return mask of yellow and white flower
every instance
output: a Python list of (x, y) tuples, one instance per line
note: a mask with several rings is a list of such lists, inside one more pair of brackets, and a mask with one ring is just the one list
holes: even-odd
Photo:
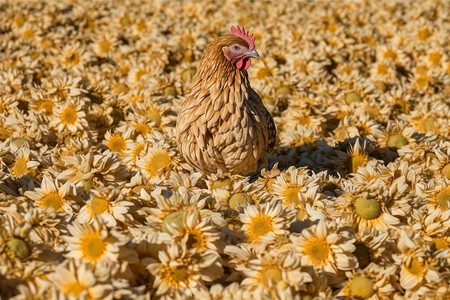
[(242, 229), (246, 234), (250, 242), (260, 242), (268, 243), (272, 242), (277, 238), (288, 233), (287, 229), (291, 222), (292, 214), (284, 210), (282, 205), (277, 201), (271, 201), (263, 204), (253, 205), (249, 205), (244, 208), (244, 212), (238, 216), (243, 224)]
[(203, 252), (190, 252), (183, 246), (173, 244), (168, 246), (166, 250), (160, 251), (158, 255), (158, 261), (149, 264), (147, 268), (156, 278), (152, 286), (156, 289), (155, 294), (161, 297), (169, 298), (188, 297), (195, 297), (203, 295), (207, 292), (205, 284), (213, 281), (221, 276), (223, 272), (218, 253), (212, 250), (207, 250)]
[(335, 221), (329, 221), (325, 219), (320, 221), (316, 224), (304, 230), (299, 234), (291, 234), (290, 238), (297, 252), (301, 254), (301, 262), (302, 266), (312, 266), (318, 271), (323, 271), (330, 276), (337, 275), (339, 271), (344, 271), (351, 270), (357, 267), (358, 263), (356, 257), (352, 254), (356, 248), (354, 244), (355, 240), (352, 233), (344, 228), (339, 228)]

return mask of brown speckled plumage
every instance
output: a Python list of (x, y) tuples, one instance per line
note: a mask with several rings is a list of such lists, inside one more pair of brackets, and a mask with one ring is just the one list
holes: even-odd
[(245, 175), (254, 171), (266, 161), (267, 153), (273, 149), (275, 143), (276, 133), (275, 125), (270, 114), (264, 106), (258, 94), (251, 88), (246, 70), (237, 68), (234, 61), (228, 61), (223, 54), (222, 47), (236, 43), (246, 45), (246, 41), (229, 33), (221, 37), (215, 41), (206, 49), (193, 80), (193, 85), (191, 93), (184, 103), (177, 119), (176, 136), (180, 152), (191, 166), (207, 174), (216, 172), (219, 168), (226, 172)]

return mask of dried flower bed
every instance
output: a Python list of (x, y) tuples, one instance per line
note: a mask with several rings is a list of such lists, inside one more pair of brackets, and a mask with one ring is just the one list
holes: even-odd
[[(5, 299), (124, 299), (137, 298), (186, 299), (449, 299), (450, 227), (450, 18), (450, 3), (445, 1), (401, 2), (294, 2), (153, 3), (149, 2), (12, 2), (0, 2), (0, 235), (0, 298)], [(241, 176), (218, 173), (208, 177), (189, 171), (174, 142), (174, 128), (178, 109), (189, 92), (191, 80), (203, 50), (213, 40), (237, 23), (254, 33), (261, 60), (253, 62), (249, 72), (252, 85), (274, 117), (278, 132), (277, 144), (265, 168), (258, 174)]]

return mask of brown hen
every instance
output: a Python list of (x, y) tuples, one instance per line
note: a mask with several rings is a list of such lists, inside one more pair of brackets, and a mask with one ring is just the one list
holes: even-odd
[(220, 169), (228, 173), (245, 175), (256, 170), (266, 162), (267, 154), (274, 148), (276, 137), (276, 128), (272, 117), (263, 104), (260, 97), (250, 86), (247, 70), (251, 63), (251, 58), (260, 58), (254, 47), (254, 38), (243, 29), (231, 27), (232, 34), (224, 35), (213, 42), (205, 51), (193, 80), (192, 92), (183, 104), (177, 120), (176, 131), (176, 137), (179, 149), (186, 161), (194, 168), (206, 174), (215, 173)]

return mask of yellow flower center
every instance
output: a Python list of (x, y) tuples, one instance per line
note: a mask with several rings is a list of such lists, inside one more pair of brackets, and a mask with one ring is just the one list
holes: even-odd
[(350, 172), (356, 173), (359, 167), (361, 167), (365, 166), (368, 160), (368, 156), (364, 155), (355, 154), (351, 156), (348, 162), (349, 164), (348, 169), (352, 171)]
[(87, 286), (84, 285), (79, 283), (80, 282), (71, 282), (65, 286), (63, 290), (65, 295), (76, 297), (80, 296), (81, 293), (87, 289)]
[(120, 83), (121, 84), (116, 85), (113, 90), (115, 93), (119, 94), (123, 94), (128, 92), (129, 90), (128, 86), (124, 84)]
[(446, 164), (442, 169), (442, 175), (446, 177), (448, 179), (450, 179), (450, 163)]
[(433, 241), (435, 245), (436, 249), (449, 249), (450, 247), (450, 243), (448, 239), (444, 237), (436, 237), (438, 238), (433, 238)]
[(37, 111), (44, 110), (46, 115), (51, 115), (53, 111), (54, 104), (53, 102), (48, 100), (44, 100), (39, 103), (37, 109), (39, 110)]
[(425, 75), (420, 75), (416, 80), (415, 82), (418, 88), (422, 89), (426, 87), (427, 86), (429, 81), (429, 77)]
[(264, 105), (267, 106), (271, 106), (275, 104), (275, 102), (273, 98), (265, 97), (262, 100)]
[(13, 167), (12, 168), (12, 174), (17, 177), (20, 177), (26, 174), (28, 169), (27, 167), (27, 163), (28, 161), (25, 157), (21, 157), (17, 159)]
[(171, 213), (165, 217), (162, 223), (162, 231), (171, 235), (174, 233), (169, 229), (168, 225), (169, 223), (171, 227), (184, 228), (184, 222), (183, 224), (184, 216), (184, 211), (177, 211)]
[(316, 238), (312, 240), (311, 240), (306, 243), (304, 247), (303, 254), (308, 256), (312, 261), (315, 265), (322, 265), (322, 264), (327, 262), (330, 252), (330, 248), (328, 242), (325, 240), (320, 238)]
[(145, 21), (141, 21), (137, 23), (136, 28), (139, 32), (141, 32), (147, 29), (147, 25)]
[(31, 248), (24, 239), (23, 239), (19, 237), (13, 237), (13, 238), (7, 241), (6, 244), (7, 249), (12, 253), (13, 253), (15, 257), (21, 260), (24, 260), (28, 258), (31, 254)]
[(424, 272), (425, 268), (421, 262), (415, 257), (411, 258), (410, 262), (406, 264), (406, 270), (410, 273), (414, 275), (420, 275)]
[(273, 72), (270, 69), (266, 68), (261, 68), (257, 71), (256, 76), (256, 78), (261, 80), (262, 79), (266, 77), (273, 76)]
[(425, 133), (431, 131), (435, 131), (436, 129), (435, 122), (435, 118), (431, 117), (427, 118), (425, 118), (421, 119), (419, 129), (421, 129), (420, 133)]
[(128, 27), (133, 24), (132, 23), (132, 22), (128, 16), (123, 16), (119, 21), (122, 27)]
[(298, 193), (300, 192), (301, 188), (300, 186), (293, 186), (295, 187), (290, 187), (286, 188), (285, 193), (287, 202), (290, 204), (300, 204), (300, 201)]
[(34, 37), (35, 36), (35, 32), (31, 29), (27, 29), (23, 31), (23, 38), (25, 39), (29, 39)]
[(71, 125), (75, 124), (78, 118), (77, 111), (77, 110), (71, 107), (66, 107), (68, 108), (65, 108), (60, 116), (60, 120), (65, 124), (67, 125)]
[(90, 204), (90, 207), (93, 214), (100, 214), (104, 213), (107, 209), (109, 205), (109, 201), (104, 198), (100, 198), (94, 197), (96, 198), (93, 198)]
[(407, 113), (409, 110), (409, 102), (404, 99), (396, 99), (394, 102), (393, 109), (398, 112), (401, 113)]
[(79, 63), (80, 59), (80, 56), (78, 52), (74, 51), (68, 51), (66, 54), (65, 59), (65, 63), (69, 65), (71, 64), (75, 64)]
[(408, 144), (408, 142), (404, 136), (400, 134), (395, 134), (391, 136), (390, 136), (387, 143), (388, 147), (392, 148), (399, 149), (404, 146)]
[(230, 199), (229, 200), (229, 205), (232, 209), (237, 210), (238, 208), (238, 204), (244, 206), (251, 202), (251, 198), (245, 193), (237, 193), (233, 195), (232, 195)]
[(370, 253), (367, 247), (364, 245), (360, 243), (356, 243), (355, 246), (355, 251), (353, 252), (353, 256), (354, 254), (358, 260), (359, 266), (360, 269), (364, 269), (370, 262), (371, 261), (370, 257)]
[(268, 289), (273, 286), (275, 285), (282, 280), (282, 274), (279, 268), (275, 266), (267, 268), (263, 271), (262, 272), (262, 282), (265, 288)]
[(181, 77), (182, 81), (186, 82), (191, 81), (196, 72), (196, 69), (194, 68), (189, 68), (185, 70), (182, 73)]
[(101, 53), (105, 53), (109, 52), (112, 48), (112, 44), (109, 41), (105, 40), (100, 42), (99, 41), (98, 48)]
[(81, 238), (81, 242), (80, 249), (82, 253), (84, 258), (93, 263), (99, 261), (103, 256), (105, 254), (106, 246), (105, 242), (101, 238), (99, 232), (89, 232), (85, 236)]
[(448, 187), (438, 193), (436, 198), (437, 206), (443, 210), (447, 210), (450, 206), (450, 187)]
[(50, 207), (54, 209), (54, 210), (58, 210), (61, 209), (64, 199), (63, 199), (55, 192), (50, 192), (50, 193), (44, 196), (41, 201), (41, 207)]
[(358, 215), (364, 219), (369, 220), (375, 219), (379, 217), (381, 215), (382, 211), (380, 203), (375, 199), (369, 198), (370, 199), (362, 198), (357, 198), (355, 202), (355, 210)]
[(252, 241), (260, 241), (259, 237), (268, 233), (272, 231), (273, 230), (272, 219), (271, 217), (264, 215), (260, 215), (255, 217), (251, 220), (251, 224), (249, 227), (248, 231), (248, 235)]
[(112, 151), (120, 153), (124, 150), (126, 149), (126, 143), (124, 139), (119, 135), (113, 135), (110, 139), (107, 144), (108, 148)]
[(356, 93), (353, 92), (351, 93), (346, 94), (345, 98), (345, 102), (349, 105), (352, 103), (358, 103), (362, 101), (361, 97)]
[(283, 86), (281, 87), (276, 90), (276, 94), (279, 96), (284, 97), (288, 97), (292, 92), (291, 88), (287, 86)]
[(147, 172), (150, 173), (152, 178), (156, 176), (157, 176), (158, 170), (162, 169), (170, 164), (171, 160), (167, 152), (163, 151), (162, 151), (152, 155), (147, 164), (146, 167)]
[(386, 58), (388, 58), (392, 60), (393, 61), (395, 61), (397, 59), (398, 55), (396, 51), (389, 49), (387, 50), (383, 53), (383, 57)]
[(428, 59), (434, 66), (438, 66), (440, 63), (442, 56), (442, 54), (438, 52), (434, 52), (429, 54)]
[(386, 64), (382, 63), (380, 63), (377, 67), (377, 74), (384, 75), (386, 75), (388, 72), (388, 66)]
[(134, 95), (128, 98), (128, 99), (130, 102), (131, 103), (134, 105), (136, 105), (136, 103), (141, 102), (143, 101), (144, 97), (140, 95)]
[(19, 27), (22, 27), (26, 21), (26, 17), (21, 13), (18, 13), (14, 19), (14, 23)]
[(418, 38), (421, 40), (425, 40), (429, 38), (432, 34), (431, 30), (427, 28), (424, 28), (418, 31)]
[(212, 189), (219, 189), (223, 188), (228, 187), (232, 184), (231, 179), (227, 179), (229, 178), (222, 180), (217, 180), (212, 183), (211, 188)]
[(186, 243), (188, 249), (196, 249), (201, 252), (205, 250), (206, 250), (206, 246), (205, 237), (203, 233), (200, 231), (196, 230), (194, 231), (190, 231), (187, 242)]
[(163, 94), (166, 96), (175, 96), (177, 95), (177, 91), (175, 87), (171, 86), (168, 86), (164, 88)]
[(188, 268), (185, 266), (179, 266), (179, 267), (172, 269), (170, 269), (169, 275), (170, 281), (174, 283), (176, 285), (178, 285), (178, 282), (183, 282), (187, 283), (189, 279), (189, 277)]
[(146, 114), (146, 116), (150, 121), (154, 123), (156, 127), (160, 127), (161, 123), (161, 117), (160, 113), (153, 109), (149, 109)]
[(374, 284), (372, 280), (368, 278), (360, 276), (356, 276), (352, 281), (350, 285), (350, 292), (351, 296), (360, 299), (367, 299), (374, 295), (375, 293)]

